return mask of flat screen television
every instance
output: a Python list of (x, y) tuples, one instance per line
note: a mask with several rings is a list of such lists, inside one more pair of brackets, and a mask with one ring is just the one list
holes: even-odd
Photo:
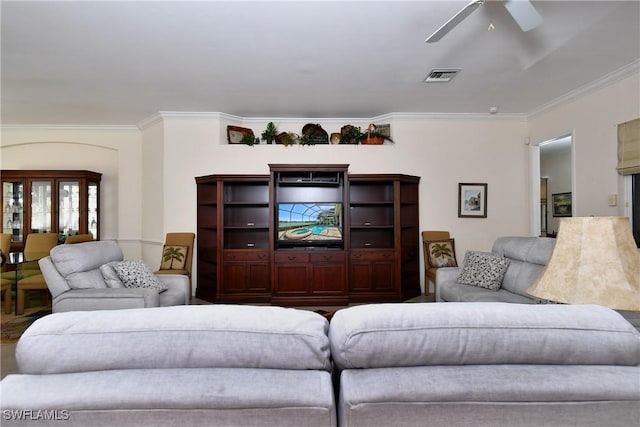
[(276, 210), (276, 219), (278, 227), (276, 238), (276, 247), (282, 248), (291, 247), (343, 247), (343, 214), (342, 203), (323, 203), (278, 203)]

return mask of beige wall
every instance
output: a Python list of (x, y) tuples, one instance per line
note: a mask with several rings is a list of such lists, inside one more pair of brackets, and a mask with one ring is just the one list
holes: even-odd
[(141, 221), (140, 184), (141, 179), (140, 168), (142, 160), (140, 146), (140, 131), (133, 127), (111, 128), (100, 127), (11, 127), (3, 126), (0, 144), (0, 168), (5, 169), (71, 169), (90, 170), (102, 173), (100, 215), (102, 239), (118, 239), (127, 257), (132, 258), (140, 258)]
[[(500, 116), (478, 117), (448, 117), (423, 115), (393, 114), (368, 120), (336, 119), (325, 120), (291, 119), (274, 120), (280, 130), (298, 132), (308, 121), (319, 122), (328, 133), (337, 132), (346, 122), (364, 127), (370, 122), (390, 123), (395, 144), (380, 146), (344, 145), (293, 146), (267, 145), (250, 146), (226, 144), (226, 125), (235, 124), (253, 128), (256, 135), (261, 133), (268, 120), (240, 118), (219, 113), (161, 113), (143, 125), (141, 130), (131, 127), (29, 127), (3, 126), (0, 147), (0, 161), (2, 169), (89, 169), (103, 173), (101, 204), (102, 237), (118, 239), (128, 258), (143, 258), (153, 269), (159, 265), (161, 247), (166, 231), (196, 231), (196, 176), (227, 173), (268, 174), (268, 163), (347, 163), (351, 173), (400, 173), (420, 176), (420, 229), (448, 229), (456, 240), (456, 251), (460, 262), (466, 250), (489, 250), (496, 237), (504, 235), (529, 235), (531, 218), (530, 178), (528, 136), (533, 144), (575, 130), (575, 203), (577, 215), (616, 215), (622, 208), (607, 207), (607, 194), (625, 194), (616, 173), (616, 124), (640, 116), (639, 78), (637, 74), (526, 119)], [(460, 182), (488, 183), (488, 218), (457, 218), (457, 187)]]
[[(640, 74), (636, 71), (633, 75), (571, 101), (562, 104), (529, 118), (529, 133), (533, 144), (573, 132), (574, 156), (574, 216), (608, 216), (625, 215), (626, 192), (624, 180), (619, 177), (616, 171), (617, 159), (617, 124), (640, 117)], [(618, 194), (619, 198), (618, 206), (614, 207), (607, 206), (609, 194)]]
[[(235, 173), (269, 174), (269, 163), (347, 163), (351, 173), (401, 173), (421, 176), (420, 205), (420, 225), (422, 229), (447, 229), (456, 239), (458, 257), (462, 257), (466, 249), (489, 250), (496, 237), (502, 235), (527, 235), (529, 226), (528, 209), (528, 150), (524, 142), (526, 135), (526, 121), (522, 119), (502, 119), (495, 117), (481, 119), (412, 117), (397, 115), (374, 119), (379, 123), (390, 122), (395, 144), (379, 146), (345, 145), (292, 146), (270, 145), (229, 145), (226, 141), (226, 124), (231, 123), (251, 127), (258, 136), (266, 125), (266, 121), (246, 120), (220, 115), (196, 117), (166, 114), (163, 118), (164, 134), (164, 230), (196, 231), (196, 190), (194, 176)], [(488, 218), (461, 219), (457, 217), (458, 182), (488, 183)], [(300, 131), (306, 120), (281, 119), (277, 124), (280, 130)], [(344, 120), (320, 122), (328, 133), (335, 132), (345, 124)]]

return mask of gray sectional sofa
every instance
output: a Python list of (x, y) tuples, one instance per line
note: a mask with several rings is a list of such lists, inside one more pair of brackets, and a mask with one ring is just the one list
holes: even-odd
[(453, 267), (439, 268), (436, 274), (436, 302), (503, 302), (532, 304), (537, 301), (525, 292), (543, 270), (553, 251), (556, 240), (552, 238), (526, 237), (499, 237), (495, 242), (492, 248), (492, 253), (509, 259), (509, 264), (501, 285), (498, 290), (492, 290), (477, 286), (459, 283), (458, 278), (463, 267)]
[(5, 376), (0, 385), (3, 426), (35, 425), (33, 416), (40, 417), (36, 425), (101, 426), (369, 426), (548, 426), (569, 425), (592, 426), (632, 426), (640, 417), (640, 333), (614, 311), (598, 306), (530, 305), (495, 303), (406, 304), (375, 304), (352, 307), (336, 312), (330, 325), (324, 317), (309, 311), (271, 307), (210, 305), (86, 312), (56, 313), (38, 320), (25, 333), (17, 345), (16, 358), (21, 374)]
[(339, 388), (338, 425), (346, 427), (382, 426), (519, 426), (636, 426), (640, 415), (640, 334), (616, 312), (600, 306), (528, 305), (500, 303), (450, 303), (446, 304), (392, 304), (361, 306), (338, 311), (332, 319), (329, 333), (332, 356), (337, 370), (341, 371)]
[[(299, 426), (324, 427), (337, 425), (332, 382), (326, 319), (313, 312), (275, 307), (213, 306), (186, 306), (83, 312), (56, 313), (38, 320), (26, 331), (17, 344), (16, 359), (21, 374), (5, 376), (0, 385), (3, 426), (25, 425), (106, 426)], [(57, 422), (33, 421), (33, 415), (59, 417)], [(11, 416), (11, 410), (31, 411), (21, 420)]]
[[(500, 286), (496, 291), (478, 286), (460, 283), (458, 279), (463, 267), (447, 267), (438, 269), (436, 275), (436, 302), (500, 302), (526, 304), (545, 303), (549, 302), (535, 298), (528, 294), (527, 290), (542, 272), (554, 249), (556, 239), (552, 238), (528, 237), (498, 237), (494, 243), (491, 253), (509, 260), (509, 264)], [(640, 330), (640, 312), (634, 311), (616, 310), (621, 315), (637, 329)]]

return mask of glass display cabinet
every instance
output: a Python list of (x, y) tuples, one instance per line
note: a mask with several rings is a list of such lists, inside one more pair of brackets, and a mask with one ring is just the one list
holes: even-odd
[(22, 251), (28, 233), (58, 233), (60, 243), (64, 242), (67, 236), (78, 234), (91, 234), (98, 241), (100, 228), (99, 207), (101, 174), (96, 172), (69, 170), (0, 170), (2, 185), (2, 232), (12, 234), (12, 251)]

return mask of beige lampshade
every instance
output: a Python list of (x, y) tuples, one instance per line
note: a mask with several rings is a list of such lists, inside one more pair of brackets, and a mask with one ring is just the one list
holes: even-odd
[(625, 217), (578, 217), (561, 219), (555, 247), (550, 259), (541, 275), (527, 291), (531, 296), (557, 302), (572, 304), (599, 304), (613, 309), (622, 310), (640, 311), (640, 255), (632, 235), (630, 221)]

